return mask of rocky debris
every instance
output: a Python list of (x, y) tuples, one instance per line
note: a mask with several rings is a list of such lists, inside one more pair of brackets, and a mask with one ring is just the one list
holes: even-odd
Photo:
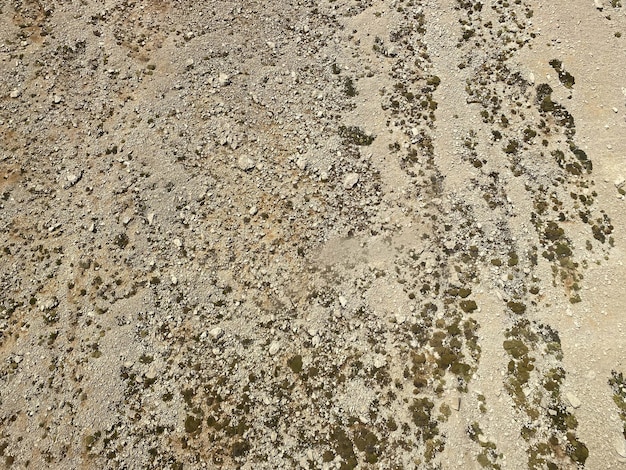
[(241, 170), (245, 171), (249, 171), (255, 168), (256, 164), (256, 162), (250, 157), (246, 155), (243, 155), (239, 157), (238, 162), (238, 166)]
[(224, 334), (224, 330), (220, 327), (215, 327), (209, 331), (209, 336), (214, 340), (220, 339)]
[(279, 341), (272, 341), (269, 346), (268, 351), (271, 356), (272, 356), (276, 355), (279, 351), (281, 347), (281, 345)]
[(355, 173), (350, 173), (345, 176), (345, 177), (343, 181), (343, 188), (347, 190), (354, 188), (359, 181), (360, 177), (359, 174)]
[(68, 189), (72, 187), (78, 183), (81, 179), (83, 175), (83, 174), (82, 170), (78, 172), (74, 172), (66, 174), (66, 183), (65, 183), (63, 188)]
[(231, 82), (231, 78), (228, 74), (222, 73), (221, 72), (218, 76), (218, 84), (223, 87), (229, 85)]
[(575, 409), (579, 408), (580, 407), (582, 403), (578, 398), (577, 396), (570, 392), (566, 392), (566, 397), (571, 406)]
[[(594, 143), (574, 127), (586, 114), (575, 93), (565, 100), (558, 81), (542, 79), (538, 71), (552, 63), (563, 86), (575, 83), (568, 71), (581, 70), (559, 41), (544, 47), (554, 29), (541, 22), (552, 8), (538, 9), (528, 2), (446, 2), (308, 2), (109, 2), (104, 9), (87, 1), (69, 7), (55, 0), (41, 7), (35, 2), (9, 2), (0, 17), (0, 58), (4, 100), (0, 100), (0, 288), (0, 454), (11, 467), (246, 468), (259, 462), (268, 468), (412, 468), (501, 467), (526, 460), (536, 468), (593, 465), (607, 469), (617, 456), (599, 456), (597, 441), (582, 442), (577, 426), (588, 418), (577, 398), (561, 390), (570, 378), (560, 341), (575, 343), (568, 322), (586, 319), (598, 276), (611, 265), (624, 223), (606, 203), (607, 190), (623, 189), (622, 163), (593, 156)], [(531, 74), (517, 52), (532, 47), (539, 61)], [(611, 141), (613, 157), (623, 150), (607, 124), (601, 146)], [(624, 386), (615, 374), (614, 400), (619, 408)], [(593, 185), (597, 166), (609, 184)], [(582, 94), (593, 78), (579, 81)], [(588, 385), (607, 387), (600, 377)], [(476, 392), (493, 386), (497, 394)]]

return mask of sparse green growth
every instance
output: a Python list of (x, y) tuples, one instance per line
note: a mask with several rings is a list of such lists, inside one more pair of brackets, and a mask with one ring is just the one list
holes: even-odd
[(462, 310), (466, 313), (471, 313), (476, 310), (477, 310), (478, 306), (474, 300), (461, 300), (459, 304)]
[(348, 77), (346, 77), (344, 81), (344, 91), (347, 96), (351, 97), (355, 97), (358, 93), (354, 85), (352, 78)]
[(185, 420), (184, 427), (185, 425), (185, 431), (190, 434), (194, 434), (199, 432), (202, 427), (202, 418), (193, 416), (192, 415), (188, 415)]
[(300, 373), (302, 370), (302, 366), (303, 364), (301, 355), (296, 355), (294, 356), (288, 360), (288, 365), (293, 372), (296, 373)]
[(623, 424), (623, 435), (626, 440), (626, 382), (623, 373), (613, 370), (611, 373), (611, 377), (608, 382), (612, 389), (613, 393), (613, 399), (619, 410), (619, 415)]
[(366, 146), (371, 145), (375, 138), (375, 137), (367, 133), (357, 126), (345, 126), (341, 125), (339, 128), (339, 136), (343, 138), (347, 143), (359, 146)]

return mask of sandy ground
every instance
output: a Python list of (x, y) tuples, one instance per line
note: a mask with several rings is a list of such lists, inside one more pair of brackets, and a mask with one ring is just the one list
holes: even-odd
[(613, 469), (626, 468), (625, 294), (626, 86), (626, 10), (618, 0), (564, 2), (444, 0), (286, 2), (88, 1), (0, 2), (0, 462), (9, 468), (149, 468)]

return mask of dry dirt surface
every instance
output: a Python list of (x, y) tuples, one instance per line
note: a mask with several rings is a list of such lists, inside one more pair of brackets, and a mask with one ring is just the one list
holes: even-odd
[(626, 200), (626, 0), (281, 0), (181, 1), (0, 0), (0, 465), (17, 469), (626, 469)]

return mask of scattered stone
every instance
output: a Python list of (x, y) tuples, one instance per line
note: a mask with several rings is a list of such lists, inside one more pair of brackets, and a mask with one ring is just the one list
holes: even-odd
[(619, 189), (620, 188), (623, 186), (626, 181), (626, 180), (623, 176), (619, 175), (614, 181), (614, 183), (615, 187)]
[(303, 156), (297, 160), (296, 164), (299, 169), (303, 171), (306, 169), (308, 163), (306, 158)]
[(47, 311), (51, 310), (57, 306), (58, 306), (59, 302), (57, 298), (53, 297), (39, 304), (40, 311)]
[(375, 356), (373, 363), (373, 365), (375, 369), (379, 369), (385, 366), (387, 362), (385, 356), (379, 354)]
[(151, 369), (147, 372), (146, 372), (145, 376), (147, 380), (152, 381), (156, 379), (157, 375), (157, 373), (155, 369), (153, 368), (149, 368)]
[(576, 395), (573, 394), (569, 392), (567, 394), (566, 392), (566, 397), (570, 404), (574, 409), (576, 409), (580, 407), (582, 403), (581, 402)]
[(75, 185), (81, 180), (83, 173), (81, 170), (78, 174), (74, 173), (68, 173), (66, 176), (66, 184), (63, 186), (67, 189)]
[(458, 411), (460, 410), (461, 403), (461, 399), (460, 395), (456, 392), (452, 392), (447, 398), (447, 402), (451, 409)]
[(273, 355), (277, 354), (280, 349), (280, 343), (277, 341), (273, 341), (269, 346), (269, 354), (273, 356)]
[(344, 189), (348, 190), (353, 188), (359, 181), (360, 177), (359, 174), (355, 173), (348, 173), (344, 179), (343, 185)]
[(223, 329), (219, 327), (215, 327), (209, 331), (209, 336), (214, 340), (220, 339), (224, 334), (224, 333)]
[(255, 161), (247, 155), (243, 155), (239, 157), (238, 161), (238, 165), (240, 169), (244, 171), (248, 171), (254, 169), (256, 165)]
[(224, 73), (220, 73), (218, 77), (218, 84), (221, 86), (226, 86), (230, 84), (231, 83), (230, 78), (230, 76)]

